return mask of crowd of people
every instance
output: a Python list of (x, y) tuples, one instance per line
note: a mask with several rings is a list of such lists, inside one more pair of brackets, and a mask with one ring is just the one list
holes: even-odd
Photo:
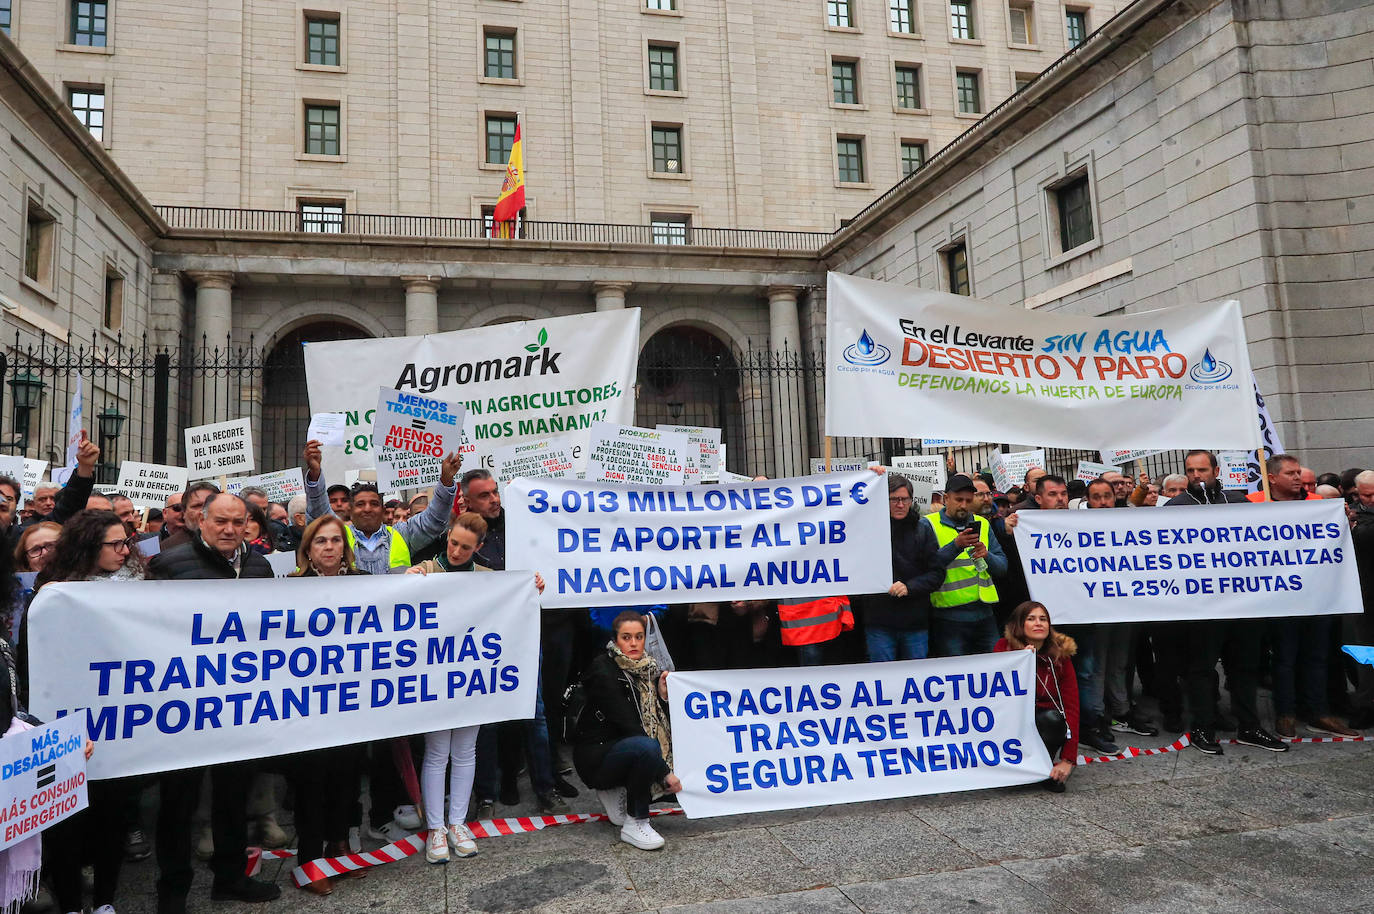
[[(281, 848), (291, 839), (278, 822), (278, 808), (290, 807), (300, 861), (355, 851), (363, 835), (388, 843), (427, 830), (425, 858), (436, 865), (479, 852), (467, 822), (492, 818), (520, 802), (524, 776), (542, 814), (565, 813), (579, 792), (572, 775), (592, 790), (624, 841), (647, 851), (664, 846), (650, 822), (650, 804), (682, 789), (674, 766), (665, 681), (673, 669), (734, 669), (918, 659), (1026, 649), (1037, 654), (1036, 724), (1055, 764), (1045, 789), (1062, 792), (1078, 761), (1080, 744), (1102, 754), (1118, 753), (1120, 737), (1186, 733), (1197, 751), (1220, 755), (1223, 731), (1249, 746), (1282, 753), (1299, 731), (1347, 736), (1374, 724), (1374, 670), (1344, 663), (1340, 643), (1374, 643), (1374, 470), (1319, 476), (1283, 454), (1269, 460), (1268, 491), (1272, 499), (1345, 498), (1364, 595), (1364, 615), (1053, 626), (1052, 608), (1030, 600), (1013, 535), (1023, 511), (1219, 505), (1247, 501), (1246, 493), (1223, 488), (1214, 453), (1188, 452), (1183, 473), (1156, 479), (1109, 474), (1085, 484), (1032, 467), (1021, 485), (999, 493), (990, 474), (954, 474), (926, 505), (911, 480), (887, 471), (893, 582), (886, 592), (806, 601), (751, 601), (542, 611), (539, 682), (533, 718), (281, 756), (90, 783), (89, 808), (44, 834), (44, 871), (59, 912), (83, 911), (82, 865), (94, 865), (94, 914), (113, 914), (122, 863), (156, 855), (159, 913), (185, 912), (196, 855), (210, 862), (213, 899), (264, 903), (280, 896), (277, 886), (244, 875), (248, 842)], [(141, 517), (127, 498), (94, 490), (99, 448), (82, 437), (75, 470), (62, 488), (41, 484), (19, 513), (19, 483), (0, 476), (0, 524), (10, 548), (0, 551), (0, 658), (12, 669), (11, 717), (26, 719), (28, 673), (27, 610), (35, 593), (51, 582), (266, 578), (275, 575), (265, 555), (292, 553), (295, 577), (404, 573), (449, 575), (505, 569), (505, 516), (497, 480), (485, 469), (462, 470), (456, 454), (443, 458), (439, 483), (410, 501), (384, 500), (374, 483), (328, 486), (321, 472), (321, 443), (311, 440), (303, 452), (305, 492), (282, 505), (252, 486), (232, 495), (200, 480)], [(155, 841), (146, 840), (143, 796), (156, 783)], [(366, 877), (356, 871), (301, 887), (328, 896), (338, 880)], [(1262, 719), (1257, 692), (1270, 689), (1275, 719)], [(1156, 699), (1159, 715), (1146, 714), (1142, 696)], [(1230, 708), (1222, 708), (1219, 663)]]

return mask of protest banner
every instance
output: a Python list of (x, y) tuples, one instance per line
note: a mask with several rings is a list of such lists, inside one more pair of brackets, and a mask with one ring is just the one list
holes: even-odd
[(462, 405), (399, 390), (380, 388), (375, 412), (371, 446), (377, 472), (379, 489), (386, 491), (430, 486), (440, 481), (442, 460), (445, 455), (459, 452), (466, 409)]
[(67, 438), (65, 456), (65, 466), (72, 468), (76, 467), (76, 457), (84, 427), (84, 384), (83, 377), (79, 372), (76, 377), (72, 393), (68, 418)]
[(251, 473), (255, 467), (255, 461), (250, 418), (244, 418), (190, 428), (185, 430), (186, 459), (189, 480)]
[(587, 480), (621, 482), (634, 485), (683, 485), (685, 473), (685, 453), (696, 448), (684, 435), (650, 429), (597, 422), (591, 428), (586, 470)]
[(1122, 473), (1123, 467), (1079, 460), (1077, 467), (1075, 479), (1086, 482), (1091, 482), (1109, 472)]
[(581, 448), (570, 435), (506, 446), (496, 450), (493, 455), (498, 483), (504, 486), (517, 477), (545, 478), (563, 478), (573, 476)]
[(465, 405), (465, 428), (475, 451), (462, 469), (494, 468), (494, 448), (571, 431), (584, 444), (592, 422), (630, 423), (634, 421), (634, 394), (639, 346), (639, 308), (629, 308), (418, 336), (306, 343), (304, 349), (307, 384), (312, 412), (343, 412), (347, 420), (344, 447), (325, 449), (325, 469), (332, 479), (344, 470), (375, 466), (370, 444), (379, 377), (391, 387)]
[(1008, 453), (994, 452), (991, 457), (991, 466), (997, 491), (1006, 492), (1012, 487), (1024, 485), (1025, 473), (1033, 467), (1046, 468), (1046, 458), (1044, 449)]
[(941, 449), (961, 447), (970, 447), (978, 445), (980, 442), (969, 440), (955, 439), (922, 438), (922, 447), (929, 449)]
[(20, 485), (20, 499), (21, 505), (24, 500), (23, 481), (25, 474), (25, 459), (19, 455), (0, 455), (0, 475), (7, 476)]
[(1119, 468), (1126, 464), (1164, 452), (1158, 449), (1142, 449), (1128, 450), (1104, 450), (1100, 452), (1100, 459), (1103, 464), (1111, 465)]
[(289, 501), (293, 496), (305, 494), (303, 473), (301, 468), (297, 467), (254, 476), (238, 477), (227, 481), (227, 492), (237, 494), (246, 488), (257, 487), (265, 490), (269, 501), (274, 503)]
[(846, 459), (842, 460), (832, 459), (830, 463), (830, 468), (827, 472), (825, 458), (811, 458), (810, 463), (810, 469), (811, 475), (820, 475), (829, 472), (833, 473), (862, 471), (873, 465), (874, 461)]
[(1169, 508), (1161, 511), (1110, 509), (1083, 511), (1061, 510), (1021, 512), (1015, 536), (1031, 597), (1050, 607), (1056, 624), (1262, 617), (1359, 613), (1363, 607), (1343, 501), (1325, 500)]
[(572, 480), (515, 480), (506, 489), (507, 567), (542, 572), (547, 583), (542, 604), (547, 608), (715, 601), (883, 592), (891, 585), (890, 539), (885, 484), (876, 473), (833, 474), (820, 481), (808, 477), (714, 486), (633, 486)]
[(907, 455), (892, 458), (890, 469), (904, 475), (912, 485), (912, 495), (916, 500), (929, 504), (935, 492), (944, 492), (947, 483), (945, 459), (939, 456)]
[(686, 435), (690, 443), (699, 449), (693, 453), (693, 462), (699, 470), (701, 481), (716, 481), (721, 467), (721, 444), (722, 430), (717, 428), (663, 424), (657, 424), (657, 430)]
[(162, 507), (170, 495), (181, 493), (187, 488), (189, 472), (188, 468), (129, 461), (122, 461), (116, 490), (130, 499), (138, 507)]
[(342, 413), (317, 413), (312, 416), (305, 440), (317, 440), (325, 447), (342, 447), (345, 442), (346, 422), (347, 416)]
[(112, 778), (279, 754), (533, 716), (539, 644), (538, 596), (529, 573), (496, 572), (469, 576), (458, 588), (444, 575), (399, 575), (188, 581), (133, 581), (114, 587), (97, 582), (53, 583), (42, 588), (30, 609), (31, 707), (43, 719), (79, 709), (99, 749), (89, 766), (92, 778)]
[(986, 441), (1034, 442), (1047, 446), (1101, 450), (1111, 448), (1245, 448), (1258, 446), (1251, 392), (1243, 385), (1251, 373), (1239, 302), (1191, 303), (1175, 308), (1101, 317), (1008, 308), (953, 294), (832, 273), (828, 274), (825, 432), (826, 436), (921, 437), (928, 431), (959, 429)]
[[(1255, 491), (1258, 484), (1258, 465), (1256, 453), (1252, 451), (1217, 451), (1219, 478), (1224, 489)], [(1252, 465), (1254, 470), (1253, 480), (1251, 473)]]
[(0, 824), (4, 825), (0, 838), (0, 851), (8, 848), (85, 809), (88, 805), (84, 721), (79, 717), (67, 717), (32, 729), (10, 733), (0, 744)]
[(667, 676), (675, 769), (684, 786), (677, 798), (690, 818), (825, 805), (1031, 783), (1046, 779), (1053, 765), (1034, 724), (1036, 658), (1029, 651), (1014, 651), (943, 659), (789, 669), (674, 672)]
[(34, 493), (49, 465), (49, 461), (30, 458), (24, 458), (24, 468), (22, 480), (23, 500), (27, 501)]

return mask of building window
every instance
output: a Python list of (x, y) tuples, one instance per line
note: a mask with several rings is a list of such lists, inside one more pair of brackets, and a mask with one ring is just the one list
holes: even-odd
[(506, 32), (486, 31), (484, 35), (485, 49), (484, 76), (488, 78), (516, 80), (516, 37), (514, 33)]
[(107, 25), (108, 3), (103, 0), (71, 0), (71, 44), (79, 46), (105, 47), (107, 43)]
[(104, 327), (111, 330), (120, 330), (122, 323), (122, 303), (124, 287), (124, 279), (120, 274), (112, 269), (107, 268), (105, 278), (103, 319)]
[(338, 105), (307, 104), (305, 110), (306, 114), (305, 133), (305, 150), (306, 154), (334, 156), (341, 156), (340, 125), (340, 109)]
[(833, 100), (835, 104), (859, 105), (858, 83), (857, 79), (858, 65), (857, 61), (833, 61), (832, 66), (832, 78)]
[(1016, 73), (1014, 75), (1015, 91), (1020, 91), (1032, 82), (1036, 78), (1036, 74)]
[(1034, 45), (1033, 20), (1032, 8), (1027, 5), (1014, 5), (1009, 5), (1008, 12), (1010, 31), (1010, 43), (1020, 45)]
[(1066, 30), (1069, 49), (1077, 48), (1086, 38), (1088, 33), (1087, 16), (1086, 11), (1078, 10), (1067, 10), (1066, 15)]
[(666, 245), (684, 245), (688, 243), (688, 239), (690, 227), (690, 217), (684, 214), (675, 214), (653, 213), (651, 217), (651, 233), (652, 243)]
[(51, 287), (53, 270), (56, 223), (54, 219), (31, 199), (28, 203), (25, 242), (24, 273), (27, 278), (45, 287)]
[(1067, 252), (1093, 240), (1095, 236), (1092, 215), (1088, 175), (1082, 174), (1060, 185), (1052, 191), (1058, 213), (1061, 252)]
[(676, 0), (646, 0), (646, 8), (651, 10), (662, 11), (677, 11), (677, 4)]
[(843, 138), (837, 138), (837, 158), (838, 180), (843, 183), (865, 183), (865, 176), (863, 146), (863, 139), (855, 137)]
[(508, 222), (503, 221), (498, 232), (494, 235), (493, 230), (496, 225), (494, 220), (495, 204), (491, 205), (483, 205), (481, 209), (484, 237), (527, 238), (527, 209), (523, 208), (517, 212), (515, 233), (511, 234)]
[(895, 78), (897, 107), (907, 109), (918, 109), (922, 107), (921, 103), (919, 83), (919, 66), (899, 66), (895, 67)]
[(973, 0), (951, 0), (949, 7), (952, 37), (958, 39), (973, 40), (977, 38), (974, 23), (974, 15)]
[(961, 295), (970, 295), (971, 291), (967, 257), (967, 250), (966, 243), (961, 242), (944, 251), (945, 264), (950, 292)]
[(901, 144), (901, 163), (903, 176), (909, 175), (918, 169), (925, 163), (926, 157), (927, 144), (923, 141), (910, 141), (904, 140)]
[(0, 30), (8, 35), (11, 31), (12, 17), (12, 0), (0, 0)]
[(309, 233), (342, 233), (345, 208), (343, 203), (338, 201), (299, 201), (298, 208), (301, 231)]
[(651, 130), (651, 137), (653, 172), (679, 175), (683, 172), (682, 161), (682, 128), (675, 126), (652, 125)]
[(103, 87), (94, 88), (82, 87), (68, 87), (68, 103), (77, 118), (90, 132), (95, 139), (103, 142), (103, 131), (105, 116), (105, 93)]
[(488, 115), (485, 120), (486, 138), (486, 163), (504, 165), (508, 163), (514, 142), (516, 127), (516, 118), (508, 115)]
[(889, 23), (891, 32), (902, 34), (916, 34), (915, 0), (890, 0), (889, 7), (890, 18)]
[(649, 45), (648, 50), (649, 84), (650, 90), (673, 92), (679, 91), (678, 68), (678, 50), (676, 45)]
[(976, 114), (981, 112), (981, 103), (979, 81), (979, 74), (975, 71), (962, 71), (956, 71), (957, 109), (959, 113), (968, 114)]
[(340, 66), (339, 39), (340, 19), (314, 16), (306, 16), (306, 35), (305, 62), (310, 65), (333, 66)]
[(828, 25), (837, 28), (853, 28), (853, 20), (850, 0), (826, 0), (827, 16)]

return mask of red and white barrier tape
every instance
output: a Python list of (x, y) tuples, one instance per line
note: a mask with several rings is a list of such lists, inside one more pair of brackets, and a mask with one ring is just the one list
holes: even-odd
[(1135, 747), (1128, 747), (1117, 754), (1092, 757), (1079, 756), (1075, 764), (1082, 765), (1109, 762), (1124, 759), (1157, 755), (1181, 750), (1191, 744), (1188, 735), (1184, 734), (1179, 739), (1168, 745), (1154, 749), (1139, 749)]
[[(316, 880), (402, 860), (423, 850), (428, 832), (423, 831), (373, 851), (314, 859), (294, 868), (293, 879), (299, 887)], [(551, 827), (595, 821), (607, 821), (605, 813), (592, 813), (491, 819), (469, 822), (468, 827), (475, 838), (484, 839), (533, 832)], [(263, 860), (285, 859), (296, 856), (295, 850), (249, 848), (246, 874), (252, 876), (258, 874)], [(682, 815), (680, 806), (650, 810), (651, 816)]]

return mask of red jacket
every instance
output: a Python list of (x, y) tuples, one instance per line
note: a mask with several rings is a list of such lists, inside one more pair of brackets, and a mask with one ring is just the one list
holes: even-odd
[[(1037, 709), (1058, 709), (1062, 706), (1070, 732), (1060, 752), (1060, 758), (1077, 765), (1078, 756), (1079, 720), (1079, 697), (1075, 671), (1070, 657), (1066, 655), (1052, 661), (1045, 653), (1037, 653), (1035, 705)], [(1005, 637), (995, 644), (994, 652), (1009, 651), (1013, 649)], [(1056, 678), (1059, 692), (1055, 695)]]

